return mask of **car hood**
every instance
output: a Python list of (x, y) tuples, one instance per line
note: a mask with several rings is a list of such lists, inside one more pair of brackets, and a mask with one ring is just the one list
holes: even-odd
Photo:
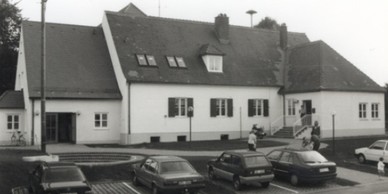
[(367, 147), (363, 147), (361, 148), (355, 149), (355, 152), (356, 154), (363, 153), (368, 149)]
[(90, 190), (90, 188), (87, 182), (77, 181), (68, 181), (70, 182), (65, 182), (47, 183), (43, 183), (42, 185), (45, 191), (46, 190), (64, 189), (70, 188), (70, 190), (76, 190), (81, 189)]
[(166, 179), (184, 179), (199, 178), (203, 178), (203, 176), (198, 173), (168, 173), (166, 174), (159, 175), (163, 178)]

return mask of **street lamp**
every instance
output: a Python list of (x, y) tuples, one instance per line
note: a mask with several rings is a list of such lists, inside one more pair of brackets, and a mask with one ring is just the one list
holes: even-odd
[(189, 106), (188, 109), (189, 125), (189, 139), (191, 143), (192, 139), (192, 124), (191, 120), (193, 116), (193, 114), (194, 108), (191, 106)]
[(253, 18), (252, 20), (254, 14), (258, 13), (254, 10), (248, 10), (246, 13), (250, 15), (251, 19), (251, 27), (253, 27), (253, 20), (252, 22)]
[(332, 131), (333, 129), (332, 134), (332, 144), (333, 148), (332, 150), (333, 156), (335, 153), (335, 117), (336, 113), (334, 110), (332, 113)]

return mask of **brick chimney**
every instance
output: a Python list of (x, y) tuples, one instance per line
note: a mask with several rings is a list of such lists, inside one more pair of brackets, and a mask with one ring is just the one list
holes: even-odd
[(285, 23), (283, 23), (280, 27), (280, 38), (279, 45), (282, 50), (285, 50), (287, 48), (288, 42), (288, 34), (287, 27)]
[(215, 19), (215, 32), (217, 37), (222, 44), (228, 44), (229, 42), (229, 19), (226, 14), (219, 14)]

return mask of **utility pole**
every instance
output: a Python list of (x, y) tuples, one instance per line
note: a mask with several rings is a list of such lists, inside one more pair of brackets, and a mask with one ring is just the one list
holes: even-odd
[(46, 52), (46, 40), (45, 19), (45, 14), (46, 4), (47, 0), (42, 0), (41, 3), (41, 55), (41, 151), (46, 154), (46, 112), (45, 108), (46, 98), (45, 94), (46, 74), (46, 56), (45, 58)]
[(248, 10), (246, 13), (250, 15), (251, 21), (251, 29), (253, 26), (253, 15), (257, 13), (255, 10)]

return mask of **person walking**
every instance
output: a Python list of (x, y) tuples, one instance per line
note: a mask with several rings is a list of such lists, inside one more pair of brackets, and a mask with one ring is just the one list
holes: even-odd
[(314, 125), (312, 128), (311, 135), (317, 135), (320, 139), (321, 135), (321, 132), (320, 127), (318, 121), (316, 121), (315, 120)]
[(311, 136), (311, 140), (309, 141), (313, 142), (313, 150), (318, 151), (320, 146), (320, 141), (318, 136), (314, 134), (314, 135)]
[(381, 157), (380, 156), (379, 161), (377, 165), (378, 172), (379, 178), (379, 180), (382, 180), (382, 177), (386, 176), (385, 175), (385, 165), (383, 161), (384, 161), (383, 157)]
[(251, 151), (256, 151), (256, 146), (257, 138), (255, 134), (254, 130), (252, 130), (249, 132), (248, 141), (248, 149)]

